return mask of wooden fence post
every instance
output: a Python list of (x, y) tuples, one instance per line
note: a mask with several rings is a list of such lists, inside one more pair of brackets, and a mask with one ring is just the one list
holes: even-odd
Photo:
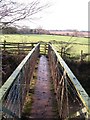
[(61, 47), (61, 56), (62, 58), (65, 54), (65, 48), (63, 47)]
[(18, 55), (20, 53), (19, 46), (19, 42), (18, 45)]
[(63, 47), (61, 47), (61, 58), (63, 55)]
[(32, 43), (31, 42), (32, 48), (33, 49), (34, 48), (34, 44)]
[(46, 55), (46, 50), (47, 46), (45, 42), (45, 53)]
[(83, 59), (83, 50), (81, 50), (80, 60), (82, 63)]
[(4, 40), (4, 46), (3, 44), (4, 50), (5, 51), (6, 50), (5, 45), (6, 47), (6, 40)]

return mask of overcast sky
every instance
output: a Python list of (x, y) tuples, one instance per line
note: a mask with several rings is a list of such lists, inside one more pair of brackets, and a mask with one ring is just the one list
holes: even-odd
[[(44, 29), (50, 29), (48, 30), (54, 29), (54, 30), (71, 29), (84, 30), (88, 30), (88, 4), (89, 0), (42, 0), (43, 1), (47, 1), (51, 2), (52, 1), (53, 5), (42, 13), (41, 15), (37, 14), (36, 17), (42, 16), (42, 18), (41, 19), (37, 19), (32, 22), (34, 23), (30, 22), (28, 22), (24, 25), (29, 25), (31, 29), (32, 28), (36, 28), (40, 26)], [(31, 0), (20, 0), (24, 2), (27, 1), (27, 2)]]

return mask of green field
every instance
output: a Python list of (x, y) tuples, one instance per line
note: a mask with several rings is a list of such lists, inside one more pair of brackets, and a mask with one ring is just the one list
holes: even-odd
[[(35, 42), (42, 41), (47, 42), (55, 40), (58, 41), (70, 41), (68, 40), (72, 37), (69, 36), (65, 36), (51, 35), (38, 35), (32, 34), (30, 35), (0, 35), (0, 37), (1, 41), (5, 41), (4, 40), (11, 42)], [(84, 38), (78, 37), (79, 38), (75, 37), (73, 37), (72, 38), (71, 42), (72, 41), (79, 43), (87, 44), (88, 42), (88, 38)]]
[[(88, 53), (88, 45), (86, 45), (84, 44), (88, 44), (88, 38), (74, 37), (71, 38), (71, 36), (65, 36), (51, 35), (38, 35), (33, 34), (29, 35), (0, 35), (0, 41), (4, 42), (2, 41), (6, 40), (8, 42), (37, 42), (41, 41), (45, 42), (60, 41), (58, 42), (62, 41), (65, 42), (80, 43), (84, 45), (82, 45), (76, 44), (72, 44), (68, 45), (67, 49), (69, 47), (71, 48), (68, 50), (68, 54), (69, 53), (73, 56), (80, 56), (81, 50), (83, 50), (83, 53)], [(59, 51), (61, 50), (59, 49), (63, 46), (65, 47), (66, 44), (57, 44), (59, 45), (54, 44), (55, 48)]]

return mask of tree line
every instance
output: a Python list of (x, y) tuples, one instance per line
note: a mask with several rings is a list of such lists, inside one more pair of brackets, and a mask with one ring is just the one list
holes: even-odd
[(2, 34), (50, 34), (49, 31), (41, 28), (33, 29), (31, 29), (27, 27), (18, 28), (14, 27), (6, 27), (2, 29)]

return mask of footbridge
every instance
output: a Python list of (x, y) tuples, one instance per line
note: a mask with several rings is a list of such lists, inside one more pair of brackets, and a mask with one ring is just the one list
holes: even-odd
[[(51, 43), (44, 43), (40, 42), (42, 43), (37, 43), (24, 59), (22, 61), (19, 65), (7, 80), (1, 87), (0, 90), (0, 118), (1, 120), (6, 119), (15, 119), (13, 120), (23, 119), (24, 116), (22, 115), (23, 111), (23, 108), (27, 94), (30, 90), (30, 83), (33, 78), (33, 73), (35, 70), (35, 66), (37, 65), (37, 73), (35, 89), (33, 96), (33, 101), (31, 111), (28, 117), (28, 118), (32, 119), (37, 118), (41, 118), (48, 119), (46, 118), (59, 119), (70, 119), (74, 118), (85, 119), (89, 119), (90, 117), (90, 98), (84, 89), (70, 69), (62, 58)], [(53, 99), (56, 99), (57, 104), (58, 114), (54, 114), (53, 103), (52, 104)], [(51, 82), (53, 82), (54, 89), (54, 93), (52, 96), (51, 93), (50, 87)], [(44, 46), (45, 50), (45, 51), (44, 55), (42, 52), (42, 46)]]

